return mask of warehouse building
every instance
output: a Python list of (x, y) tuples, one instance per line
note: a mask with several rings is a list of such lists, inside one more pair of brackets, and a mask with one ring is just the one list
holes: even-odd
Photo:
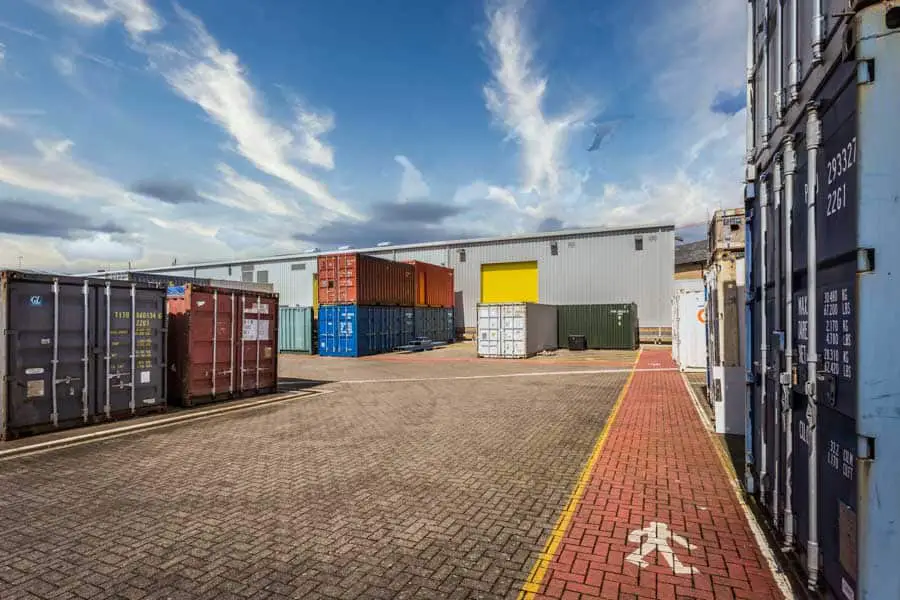
[[(393, 260), (418, 260), (451, 267), (455, 270), (456, 327), (471, 332), (475, 327), (475, 307), (478, 302), (513, 302), (522, 301), (561, 304), (636, 302), (638, 306), (640, 325), (654, 339), (671, 325), (670, 303), (674, 273), (675, 234), (673, 225), (644, 227), (579, 229), (511, 236), (356, 249), (351, 250)], [(317, 256), (333, 252), (318, 252), (223, 262), (212, 262), (142, 270), (159, 274), (273, 284), (283, 306), (315, 306), (317, 302)], [(127, 272), (108, 272), (103, 275), (111, 276)]]

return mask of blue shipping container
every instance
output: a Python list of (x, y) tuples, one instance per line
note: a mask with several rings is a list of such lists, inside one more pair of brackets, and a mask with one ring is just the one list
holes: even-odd
[(319, 355), (327, 356), (357, 357), (393, 351), (397, 347), (409, 343), (413, 338), (413, 328), (412, 309), (400, 307), (343, 305), (324, 305), (319, 307)]
[(309, 307), (296, 307), (280, 306), (279, 312), (278, 352), (293, 352), (310, 353), (313, 349), (312, 343), (313, 309)]

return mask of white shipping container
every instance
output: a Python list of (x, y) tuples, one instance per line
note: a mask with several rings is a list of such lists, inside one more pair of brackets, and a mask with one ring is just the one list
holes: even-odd
[(479, 357), (500, 358), (525, 358), (546, 350), (557, 349), (557, 306), (534, 303), (502, 303), (500, 304), (478, 304), (476, 309), (477, 315), (477, 352)]
[(706, 314), (705, 291), (695, 291), (681, 290), (674, 295), (672, 303), (673, 325), (672, 357), (681, 370), (694, 369), (706, 369), (707, 363), (706, 330), (705, 326)]

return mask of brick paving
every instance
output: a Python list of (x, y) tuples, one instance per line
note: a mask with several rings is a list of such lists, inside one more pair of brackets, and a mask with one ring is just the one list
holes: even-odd
[[(123, 437), (0, 462), (0, 598), (162, 599), (317, 598), (515, 598), (574, 486), (627, 374), (606, 374), (365, 384), (327, 384), (328, 394)], [(355, 379), (396, 375), (426, 377), (433, 373), (469, 375), (471, 365), (415, 366), (359, 361), (351, 371)], [(324, 360), (310, 362), (286, 375), (335, 381), (344, 367), (326, 368)], [(527, 362), (496, 367), (479, 365), (478, 373), (534, 370)]]
[[(717, 600), (782, 598), (757, 546), (711, 440), (703, 428), (679, 372), (641, 372), (637, 370), (613, 423), (606, 443), (593, 466), (582, 497), (569, 522), (561, 527), (558, 544), (546, 549), (551, 554), (536, 562), (522, 595), (526, 597), (589, 599), (702, 599)], [(640, 358), (638, 368), (674, 367), (669, 353), (658, 350), (646, 350)], [(650, 541), (643, 556), (634, 552)], [(674, 556), (656, 542), (668, 543)]]

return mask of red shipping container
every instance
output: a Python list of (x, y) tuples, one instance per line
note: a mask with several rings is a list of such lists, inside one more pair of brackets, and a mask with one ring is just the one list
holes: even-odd
[(455, 303), (454, 278), (454, 269), (430, 263), (412, 260), (408, 260), (403, 263), (414, 265), (415, 273), (415, 306), (453, 308)]
[(388, 260), (358, 253), (346, 253), (348, 254), (324, 255), (318, 257), (318, 300), (320, 305), (348, 304), (394, 306), (413, 306), (415, 301), (415, 286), (414, 269), (412, 265)]
[(189, 284), (181, 288), (171, 288), (167, 302), (169, 315), (168, 360), (170, 371), (168, 382), (168, 401), (186, 406), (244, 396), (277, 392), (277, 364), (278, 294), (254, 292)]

